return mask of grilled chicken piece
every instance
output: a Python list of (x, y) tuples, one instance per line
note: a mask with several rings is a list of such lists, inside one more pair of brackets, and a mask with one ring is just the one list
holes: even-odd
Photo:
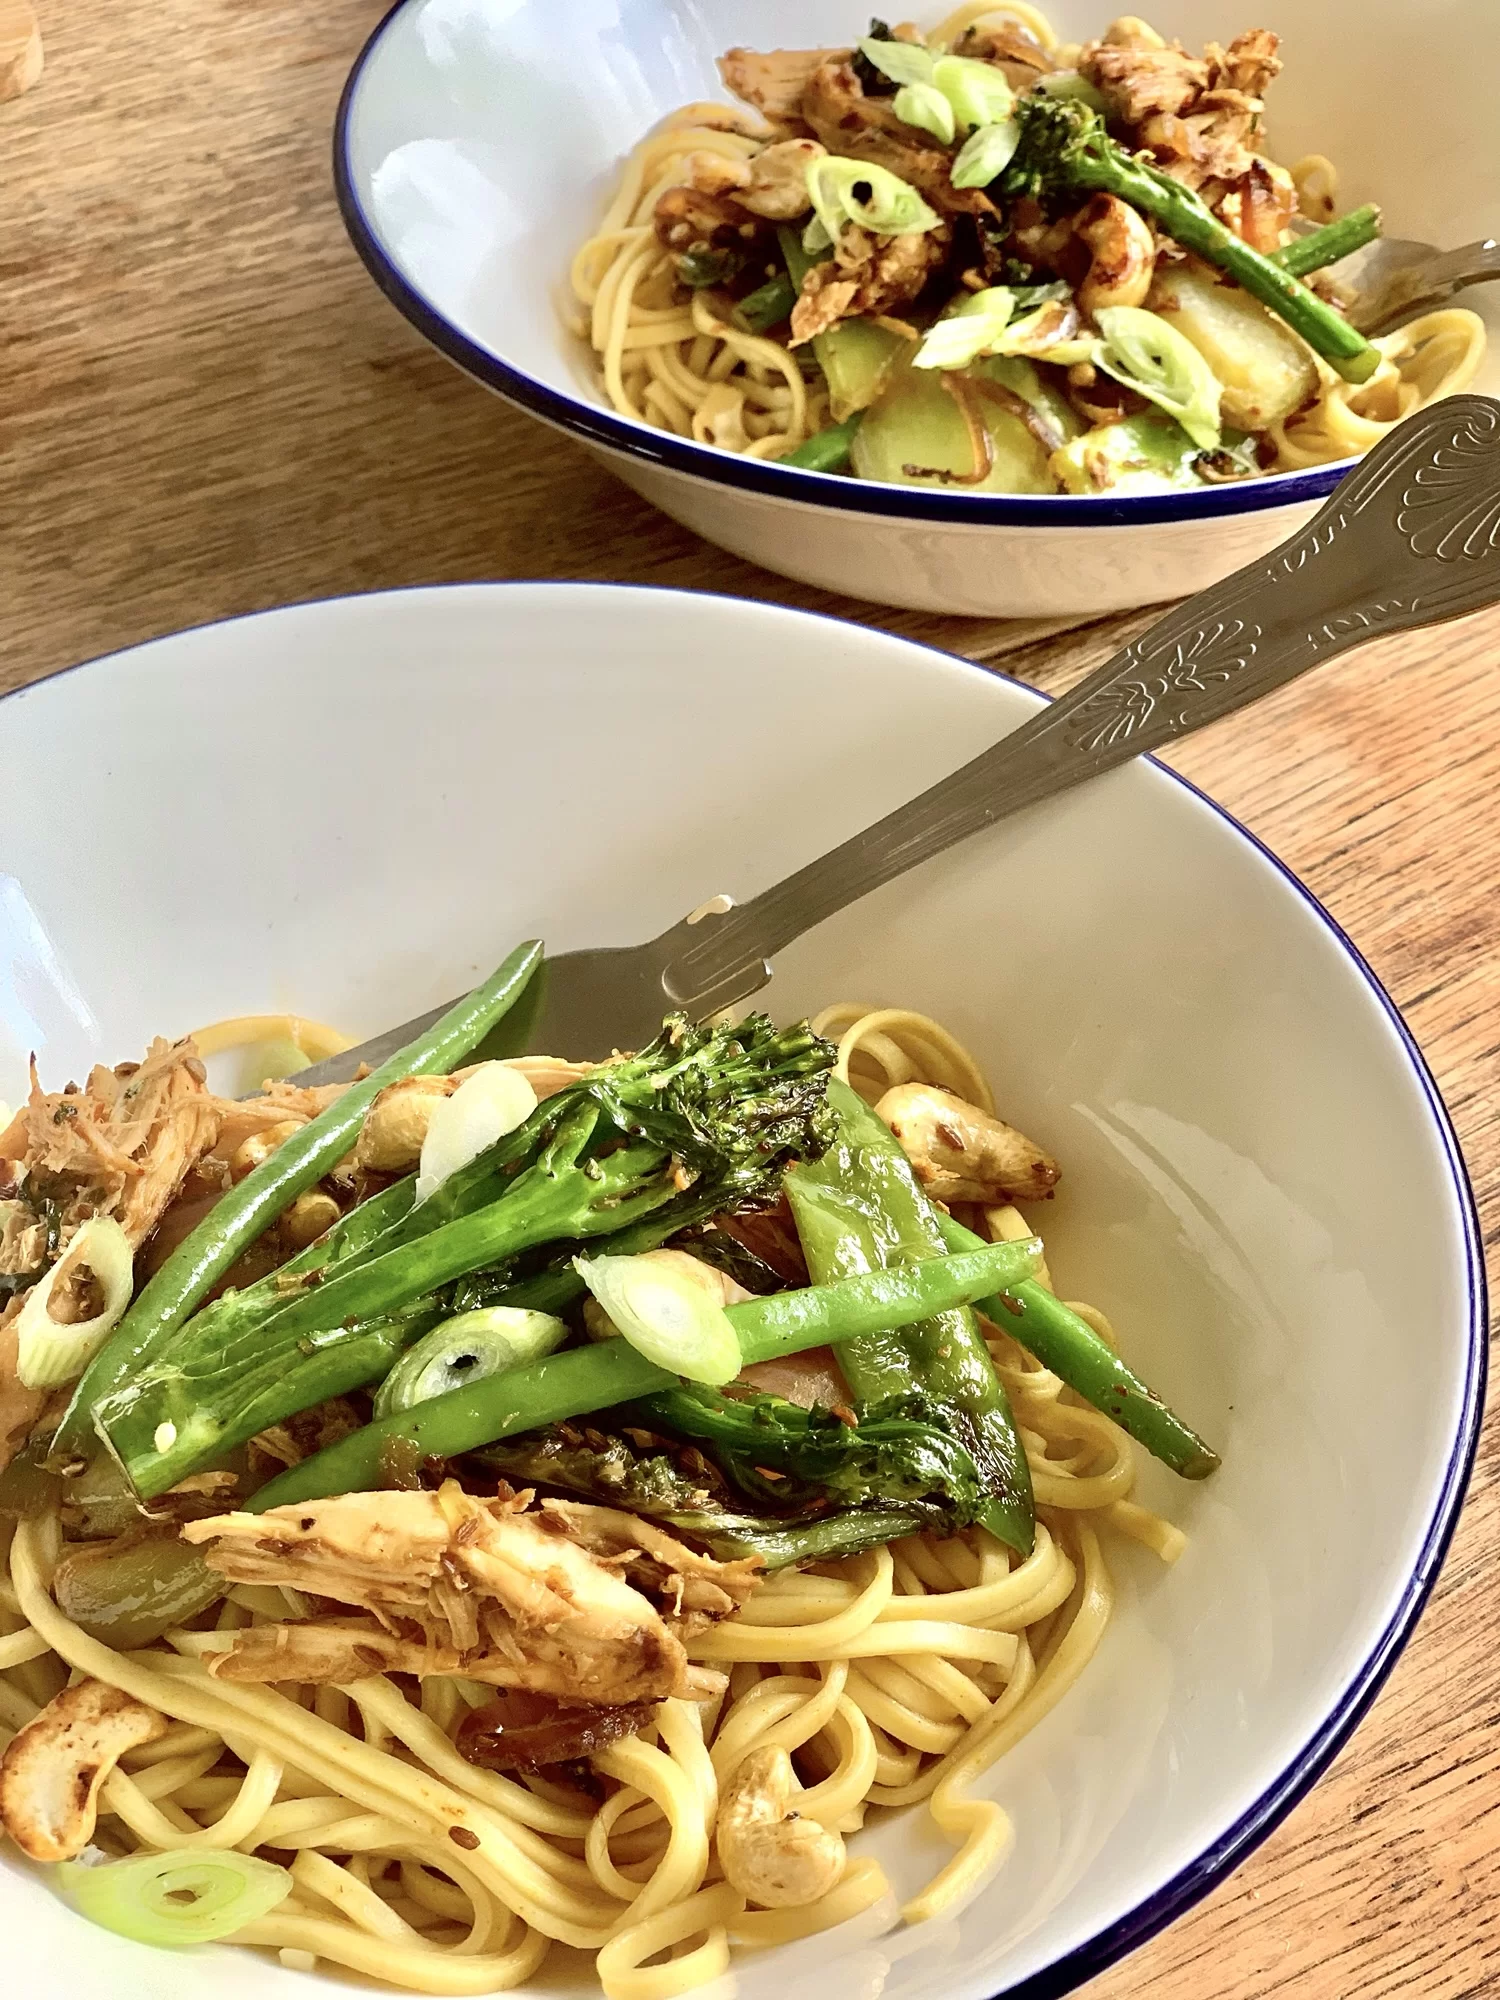
[[(213, 1672), (227, 1679), (345, 1682), (375, 1671), (450, 1674), (578, 1701), (620, 1704), (658, 1699), (689, 1687), (684, 1646), (649, 1600), (620, 1573), (650, 1527), (628, 1515), (605, 1563), (572, 1538), (568, 1522), (553, 1505), (525, 1512), (525, 1502), (477, 1499), (450, 1480), (437, 1492), (368, 1492), (274, 1509), (262, 1516), (235, 1513), (185, 1525), (183, 1537), (204, 1547), (207, 1563), (233, 1582), (286, 1585), (354, 1607), (367, 1616), (250, 1628), (213, 1661)], [(685, 1577), (677, 1602), (720, 1616), (709, 1592), (716, 1571), (728, 1572), (720, 1592), (726, 1610), (739, 1600), (741, 1565), (715, 1565), (682, 1549)]]
[(918, 297), (930, 276), (943, 264), (951, 244), (951, 231), (944, 223), (925, 233), (890, 237), (875, 236), (854, 225), (843, 230), (833, 256), (808, 268), (790, 322), (792, 347), (811, 339), (847, 316), (886, 314)]
[(844, 60), (850, 51), (834, 49), (757, 51), (736, 46), (719, 59), (718, 67), (726, 88), (777, 126), (796, 127), (800, 122), (803, 93), (812, 74), (830, 60)]
[(667, 1606), (670, 1621), (690, 1636), (737, 1610), (758, 1586), (762, 1565), (758, 1556), (726, 1563), (694, 1552), (658, 1524), (622, 1511), (581, 1502), (550, 1500), (542, 1502), (541, 1514), (574, 1542), (612, 1568), (623, 1566), (623, 1574), (635, 1588)]
[(927, 1193), (942, 1203), (1035, 1200), (1049, 1195), (1061, 1173), (1057, 1164), (1021, 1132), (956, 1095), (931, 1085), (912, 1083), (892, 1087), (874, 1107), (902, 1145)]
[[(1103, 94), (1113, 130), (1130, 145), (1149, 150), (1167, 172), (1197, 190), (1252, 244), (1267, 240), (1265, 190), (1243, 185), (1259, 166), (1263, 176), (1271, 170), (1257, 159), (1262, 132), (1264, 91), (1282, 67), (1275, 33), (1255, 28), (1235, 38), (1226, 49), (1210, 42), (1201, 58), (1190, 55), (1179, 45), (1117, 37), (1118, 22), (1101, 42), (1087, 45), (1079, 57), (1079, 70)], [(1240, 205), (1226, 213), (1222, 203), (1234, 192)]]
[(982, 189), (954, 189), (951, 179), (952, 151), (936, 144), (918, 129), (895, 116), (891, 98), (867, 97), (856, 73), (847, 61), (838, 59), (824, 63), (810, 76), (802, 98), (802, 117), (817, 139), (833, 154), (871, 161), (890, 170), (917, 188), (939, 213), (995, 213), (994, 204)]

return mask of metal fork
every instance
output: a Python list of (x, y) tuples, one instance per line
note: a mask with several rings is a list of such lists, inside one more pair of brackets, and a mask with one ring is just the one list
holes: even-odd
[[(1342, 481), (1310, 524), (1282, 546), (1178, 607), (1067, 694), (938, 784), (798, 872), (736, 904), (721, 896), (647, 943), (627, 948), (583, 950), (548, 960), (489, 1054), (548, 1052), (591, 1058), (644, 1043), (673, 1009), (699, 1018), (748, 998), (771, 979), (770, 957), (808, 930), (889, 880), (1008, 816), (1246, 706), (1324, 661), (1386, 633), (1437, 623), (1500, 602), (1500, 402), (1469, 394), (1420, 411), (1397, 428)], [(444, 1011), (436, 1009), (298, 1074), (298, 1083), (340, 1082), (395, 1052)]]
[(1464, 288), (1500, 278), (1500, 240), (1489, 238), (1447, 252), (1419, 240), (1381, 238), (1330, 267), (1330, 274), (1355, 292), (1348, 306), (1348, 318), (1360, 332), (1371, 338), (1392, 332), (1415, 317), (1449, 302)]

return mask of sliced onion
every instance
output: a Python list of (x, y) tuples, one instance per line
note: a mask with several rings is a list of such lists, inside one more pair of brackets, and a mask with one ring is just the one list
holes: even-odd
[(656, 1366), (711, 1386), (720, 1386), (736, 1377), (742, 1364), (738, 1339), (723, 1307), (713, 1302), (692, 1278), (649, 1256), (576, 1258), (573, 1263), (592, 1294), (622, 1336)]
[[(76, 1380), (129, 1307), (133, 1288), (133, 1251), (122, 1226), (112, 1218), (95, 1217), (81, 1225), (56, 1263), (28, 1295), (16, 1322), (18, 1345), (17, 1371), (22, 1384), (29, 1389), (48, 1388)], [(68, 1324), (53, 1319), (49, 1308), (57, 1287), (84, 1270), (91, 1273), (102, 1295), (102, 1309), (90, 1319)]]
[(492, 1307), (461, 1314), (431, 1330), (399, 1358), (374, 1397), (373, 1414), (377, 1419), (537, 1359), (555, 1350), (567, 1336), (566, 1323), (550, 1314), (518, 1308)]
[(1019, 144), (1020, 134), (1019, 125), (1011, 118), (976, 127), (959, 151), (950, 170), (950, 181), (956, 189), (987, 186), (1009, 163)]
[(522, 1073), (502, 1062), (485, 1062), (477, 1066), (453, 1094), (441, 1100), (433, 1111), (421, 1150), (415, 1198), (418, 1203), (427, 1199), (442, 1183), (505, 1135), (519, 1127), (539, 1103), (532, 1085)]
[(171, 1850), (95, 1865), (80, 1862), (58, 1863), (53, 1872), (61, 1893), (74, 1909), (101, 1927), (144, 1944), (171, 1947), (197, 1945), (226, 1937), (267, 1914), (285, 1899), (294, 1884), (289, 1870), (233, 1851)]

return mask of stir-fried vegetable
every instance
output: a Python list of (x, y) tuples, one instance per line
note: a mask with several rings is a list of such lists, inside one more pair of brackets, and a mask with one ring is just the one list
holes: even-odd
[[(849, 1556), (934, 1525), (934, 1510), (927, 1505), (853, 1507), (830, 1512), (821, 1496), (808, 1508), (788, 1509), (783, 1495), (777, 1494), (779, 1512), (751, 1515), (721, 1503), (702, 1477), (689, 1475), (663, 1444), (643, 1447), (621, 1435), (590, 1428), (585, 1436), (561, 1427), (496, 1443), (475, 1455), (478, 1462), (514, 1483), (546, 1486), (655, 1519), (701, 1542), (721, 1561), (757, 1554), (770, 1571), (790, 1565)], [(636, 1438), (651, 1434), (632, 1425)]]
[(823, 1084), (833, 1051), (804, 1027), (779, 1032), (761, 1015), (731, 1028), (697, 1028), (674, 1016), (646, 1051), (599, 1067), (544, 1101), (526, 1123), (460, 1169), (418, 1206), (391, 1196), (386, 1226), (329, 1232), (318, 1267), (288, 1266), (265, 1285), (227, 1296), (157, 1347), (141, 1370), (93, 1407), (97, 1426), (144, 1496), (157, 1495), (268, 1425), (326, 1397), (380, 1378), (400, 1348), (448, 1315), (446, 1301), (432, 1296), (456, 1278), (543, 1246), (611, 1236), (653, 1213), (702, 1212), (693, 1181), (713, 1184), (722, 1208), (772, 1185), (787, 1158), (818, 1155), (830, 1126)]
[(95, 1407), (108, 1396), (127, 1391), (247, 1245), (264, 1233), (296, 1196), (317, 1181), (352, 1146), (371, 1103), (385, 1086), (409, 1075), (446, 1073), (467, 1056), (515, 1003), (541, 963), (542, 945), (532, 940), (516, 948), (487, 981), (365, 1080), (354, 1084), (317, 1117), (292, 1136), (220, 1201), (156, 1272), (81, 1379), (54, 1441), (54, 1457), (63, 1461), (89, 1449)]
[(1251, 476), (1259, 466), (1241, 433), (1224, 433), (1219, 451), (1207, 456), (1180, 425), (1160, 410), (1149, 410), (1080, 434), (1053, 452), (1050, 464), (1064, 489), (1071, 492), (1132, 494), (1202, 487), (1205, 463), (1219, 479)]
[[(421, 1460), (458, 1457), (495, 1441), (617, 1406), (678, 1385), (678, 1376), (654, 1364), (623, 1338), (562, 1351), (368, 1425), (269, 1482), (250, 1502), (256, 1512), (302, 1499), (375, 1488)], [(918, 1324), (924, 1332), (955, 1308), (1019, 1281), (1034, 1268), (1041, 1247), (1033, 1240), (987, 1246), (958, 1256), (931, 1255), (923, 1263), (862, 1270), (839, 1281), (746, 1301), (726, 1308), (746, 1366), (832, 1343), (844, 1345), (875, 1335), (877, 1345), (898, 1338), (885, 1330)], [(887, 1395), (921, 1388), (903, 1348), (900, 1361), (886, 1371)], [(941, 1370), (966, 1382), (972, 1358), (939, 1355)]]
[(957, 1530), (981, 1516), (986, 1498), (973, 1457), (946, 1426), (951, 1420), (942, 1406), (920, 1394), (864, 1406), (853, 1423), (848, 1412), (803, 1408), (775, 1395), (758, 1395), (735, 1400), (701, 1388), (674, 1388), (646, 1398), (623, 1413), (632, 1420), (706, 1447), (715, 1463), (741, 1493), (761, 1506), (806, 1506), (821, 1497), (844, 1507), (894, 1503), (919, 1507), (930, 1525)]
[[(973, 1314), (961, 1306), (908, 1326), (845, 1342), (839, 1353), (844, 1373), (861, 1406), (874, 1408), (917, 1396), (928, 1400), (977, 1468), (982, 1494), (976, 1517), (1004, 1542), (1026, 1555), (1034, 1542), (1034, 1518), (1029, 1472), (1006, 1397)], [(812, 1276), (829, 1282), (856, 1271), (920, 1274), (943, 1248), (943, 1235), (904, 1151), (883, 1122), (847, 1084), (836, 1078), (829, 1083), (829, 1100), (839, 1119), (836, 1137), (819, 1162), (801, 1165), (787, 1175), (787, 1191)]]
[(563, 1320), (542, 1312), (503, 1306), (478, 1309), (456, 1315), (430, 1331), (403, 1353), (382, 1382), (372, 1405), (376, 1418), (404, 1410), (451, 1390), (525, 1364), (556, 1350), (566, 1340), (568, 1329)]
[[(978, 1303), (981, 1312), (1008, 1333), (1071, 1388), (1112, 1419), (1155, 1456), (1186, 1479), (1203, 1479), (1219, 1467), (1220, 1457), (1167, 1406), (1080, 1316), (1037, 1281), (1028, 1279)], [(933, 1214), (943, 1240), (955, 1252), (983, 1241), (954, 1218), (934, 1208)]]
[(1222, 390), (1218, 379), (1198, 349), (1163, 318), (1141, 309), (1122, 306), (1102, 309), (1095, 315), (1103, 338), (1094, 355), (1097, 366), (1168, 413), (1202, 449), (1216, 449), (1222, 439), (1219, 412)]
[(290, 1871), (258, 1858), (233, 1852), (200, 1848), (141, 1854), (126, 1860), (99, 1863), (69, 1862), (56, 1865), (52, 1872), (60, 1892), (76, 1911), (101, 1927), (144, 1944), (181, 1948), (227, 1937), (270, 1912), (290, 1894), (294, 1883)]
[[(811, 348), (827, 384), (831, 413), (840, 426), (875, 401), (909, 344), (900, 333), (862, 317), (844, 320), (814, 337)], [(778, 239), (792, 286), (798, 291), (815, 260), (796, 230), (785, 226), (778, 231)], [(817, 464), (810, 469), (831, 470), (836, 467)], [(792, 462), (790, 454), (780, 462)]]
[[(109, 1337), (129, 1306), (133, 1287), (133, 1250), (122, 1226), (112, 1217), (94, 1216), (79, 1226), (63, 1253), (26, 1297), (15, 1323), (18, 1377), (25, 1387), (35, 1389), (55, 1387), (75, 1380)], [(72, 1320), (54, 1316), (52, 1307), (66, 1296), (82, 1308)]]
[(940, 219), (915, 188), (891, 171), (867, 161), (824, 155), (812, 160), (806, 169), (807, 188), (815, 216), (803, 232), (802, 245), (811, 255), (832, 247), (850, 222), (876, 234), (888, 236), (923, 234), (937, 227)]
[(1334, 263), (1364, 247), (1380, 235), (1382, 223), (1381, 210), (1374, 204), (1366, 204), (1300, 237), (1271, 253), (1271, 260), (1293, 276), (1303, 277)]
[(741, 1368), (739, 1345), (724, 1308), (668, 1260), (609, 1255), (577, 1260), (581, 1277), (618, 1332), (651, 1362), (695, 1382), (716, 1385), (731, 1381)]
[(1364, 382), (1379, 364), (1379, 352), (1334, 309), (1279, 264), (1257, 252), (1216, 217), (1198, 195), (1139, 155), (1132, 155), (1110, 138), (1098, 113), (1082, 102), (1037, 92), (1016, 102), (1019, 147), (993, 189), (1001, 195), (1070, 198), (1080, 193), (1111, 192), (1158, 223), (1176, 241), (1229, 273), (1247, 292), (1268, 306), (1349, 381)]

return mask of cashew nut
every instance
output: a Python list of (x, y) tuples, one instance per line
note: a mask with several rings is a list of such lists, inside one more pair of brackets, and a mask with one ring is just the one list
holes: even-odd
[(807, 182), (807, 167), (825, 155), (825, 148), (815, 140), (794, 137), (768, 146), (750, 160), (748, 184), (737, 190), (736, 197), (740, 205), (757, 215), (774, 220), (794, 220), (807, 212), (811, 205)]
[(765, 1908), (797, 1907), (813, 1903), (835, 1889), (844, 1871), (846, 1858), (843, 1837), (795, 1811), (791, 1802), (800, 1791), (787, 1751), (777, 1746), (761, 1746), (745, 1758), (723, 1792), (716, 1827), (717, 1854), (727, 1880), (752, 1903)]
[(0, 1824), (26, 1855), (40, 1862), (71, 1861), (89, 1844), (96, 1824), (98, 1793), (122, 1755), (163, 1735), (169, 1726), (165, 1717), (118, 1688), (88, 1678), (63, 1690), (12, 1739), (0, 1761)]
[(436, 1105), (456, 1090), (456, 1080), (443, 1075), (405, 1078), (381, 1090), (366, 1115), (355, 1149), (355, 1165), (368, 1170), (387, 1173), (405, 1173), (417, 1168), (427, 1129)]
[(1131, 206), (1113, 194), (1101, 193), (1094, 195), (1073, 217), (1073, 230), (1091, 251), (1092, 261), (1078, 292), (1079, 305), (1092, 316), (1104, 307), (1139, 307), (1148, 294), (1155, 267), (1156, 245), (1148, 224)]
[(338, 1202), (323, 1189), (311, 1189), (297, 1196), (279, 1218), (278, 1227), (284, 1241), (299, 1251), (312, 1243), (339, 1219), (341, 1212)]
[(231, 1179), (238, 1182), (259, 1166), (291, 1136), (303, 1128), (300, 1120), (283, 1120), (264, 1127), (248, 1136), (231, 1154), (229, 1164)]
[(931, 1085), (913, 1083), (895, 1086), (884, 1094), (874, 1108), (904, 1148), (925, 1191), (937, 1201), (993, 1204), (1003, 1200), (1039, 1199), (1049, 1195), (1061, 1172), (1057, 1164), (1021, 1132), (952, 1093)]

